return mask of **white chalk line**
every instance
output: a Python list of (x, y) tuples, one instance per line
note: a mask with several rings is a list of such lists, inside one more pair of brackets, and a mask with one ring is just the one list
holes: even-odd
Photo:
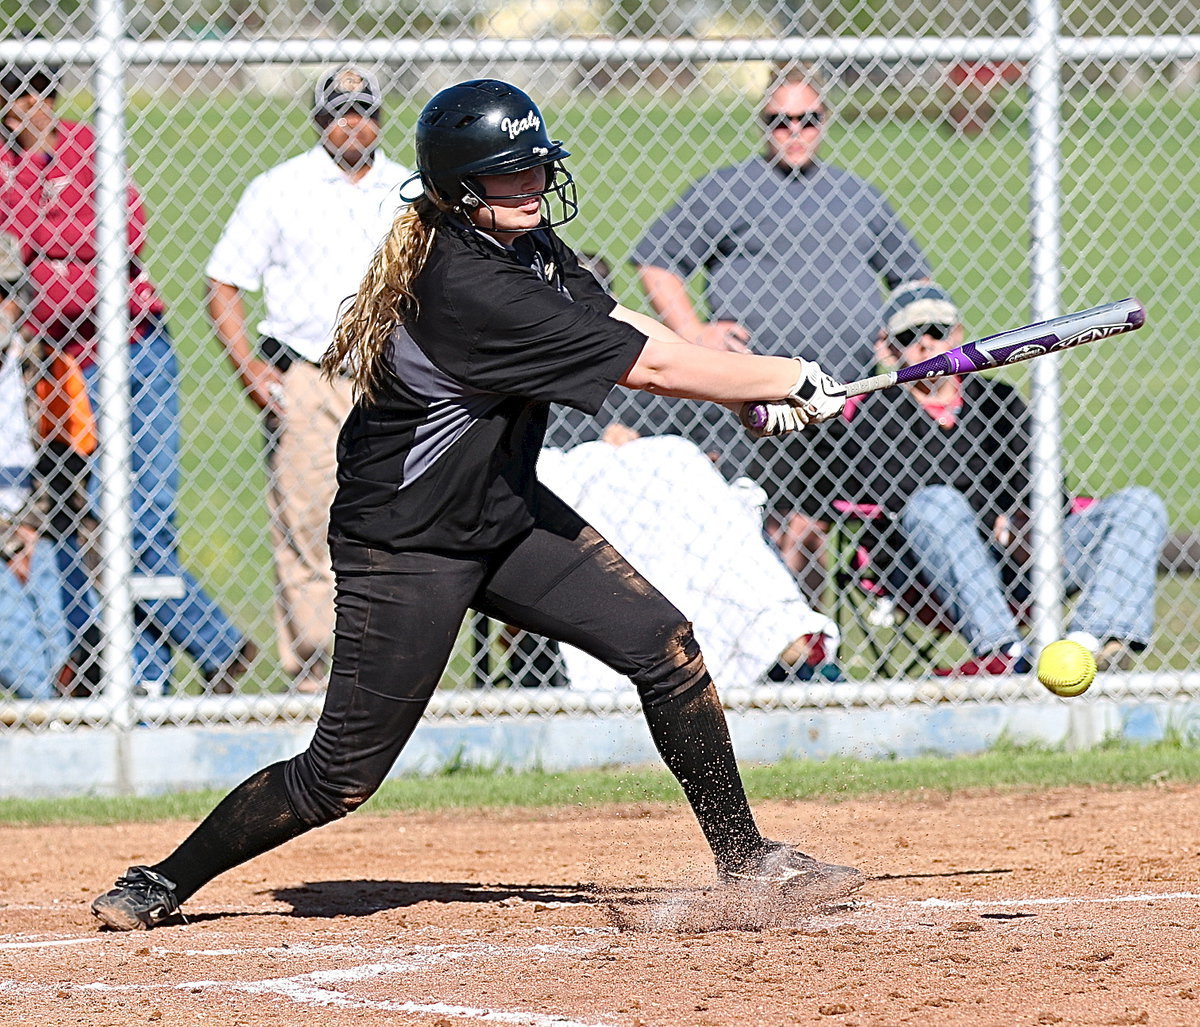
[(934, 898), (910, 901), (907, 905), (925, 908), (966, 909), (975, 908), (996, 908), (1028, 906), (1109, 904), (1166, 901), (1183, 901), (1200, 899), (1200, 893), (1186, 892), (1167, 893), (1144, 893), (1127, 895), (1094, 897), (1066, 896), (1034, 898), (1018, 898), (1006, 900), (950, 900)]
[(99, 937), (86, 937), (82, 938), (65, 938), (30, 941), (0, 942), (0, 950), (32, 949), (87, 944), (91, 944), (99, 941)]
[(1002, 916), (998, 911), (1011, 910), (1013, 917), (1035, 917), (1034, 912), (1020, 913), (1015, 911), (1032, 907), (1038, 908), (1073, 907), (1087, 905), (1095, 906), (1187, 902), (1200, 901), (1200, 893), (1189, 892), (1145, 893), (1110, 896), (1077, 896), (1015, 897), (1010, 899), (960, 900), (933, 898), (902, 901), (876, 900), (857, 897), (846, 910), (837, 912), (838, 925), (855, 924), (885, 930), (907, 930), (917, 927), (936, 929), (938, 925), (931, 919), (913, 920), (914, 911), (921, 911), (931, 916), (941, 912), (977, 912), (984, 917), (989, 915), (985, 910), (997, 910), (991, 916)]
[[(520, 1010), (494, 1009), (437, 1002), (399, 1001), (367, 998), (332, 989), (372, 979), (439, 968), (457, 961), (485, 958), (492, 960), (510, 958), (515, 955), (581, 955), (598, 950), (595, 945), (569, 946), (556, 945), (508, 946), (479, 944), (460, 949), (425, 945), (398, 960), (376, 961), (355, 966), (252, 981), (198, 980), (174, 984), (108, 984), (103, 982), (75, 983), (69, 988), (92, 993), (145, 993), (155, 991), (216, 991), (275, 996), (302, 1005), (428, 1014), (524, 1027), (615, 1027), (602, 1021), (582, 1021), (563, 1016)], [(183, 955), (262, 955), (276, 953), (301, 955), (328, 954), (369, 955), (364, 947), (349, 945), (309, 945), (281, 947), (204, 950), (184, 950)], [(29, 995), (61, 990), (62, 986), (0, 980), (0, 993)], [(150, 952), (161, 954), (181, 954), (176, 950), (155, 946)]]

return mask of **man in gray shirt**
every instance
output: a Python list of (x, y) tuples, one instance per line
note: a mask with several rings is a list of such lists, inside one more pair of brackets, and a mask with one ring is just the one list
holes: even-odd
[[(697, 343), (717, 349), (803, 356), (818, 361), (833, 377), (849, 381), (869, 371), (884, 300), (881, 287), (930, 276), (930, 267), (907, 229), (878, 190), (852, 173), (816, 159), (828, 117), (820, 94), (803, 69), (785, 71), (766, 93), (760, 115), (765, 137), (764, 152), (742, 163), (715, 170), (698, 181), (644, 234), (631, 255), (653, 308), (670, 328)], [(728, 445), (741, 437), (731, 413), (724, 422), (716, 409), (705, 424), (694, 424), (682, 431), (705, 450), (719, 449), (726, 474), (749, 473), (767, 490), (773, 515), (772, 531), (788, 564), (799, 573), (811, 562), (809, 553), (820, 542), (805, 511), (815, 507), (805, 494), (813, 459), (813, 429), (790, 438), (762, 440), (750, 453)], [(686, 280), (702, 269), (709, 320), (703, 321), (688, 296)], [(663, 422), (657, 431), (681, 430)]]

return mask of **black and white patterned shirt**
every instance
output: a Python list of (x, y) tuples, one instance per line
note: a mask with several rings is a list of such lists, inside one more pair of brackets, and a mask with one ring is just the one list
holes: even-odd
[(510, 250), (464, 225), (440, 229), (432, 252), (414, 287), (419, 306), (416, 317), (392, 331), (386, 384), (374, 402), (357, 404), (343, 427), (338, 443), (339, 487), (331, 512), (331, 535), (386, 549), (483, 550), (507, 541), (534, 523), (537, 491), (535, 469), (551, 403), (563, 403), (594, 415), (615, 383), (629, 370), (647, 341), (645, 334), (609, 316), (616, 303), (553, 232), (545, 228), (520, 237)]

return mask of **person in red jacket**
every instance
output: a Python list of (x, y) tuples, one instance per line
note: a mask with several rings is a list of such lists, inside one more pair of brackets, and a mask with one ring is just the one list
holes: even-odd
[[(90, 127), (57, 116), (57, 70), (38, 65), (13, 65), (0, 76), (0, 119), (4, 134), (0, 154), (0, 229), (15, 237), (24, 269), (23, 291), (7, 301), (22, 332), (78, 360), (94, 398), (97, 375), (97, 277), (98, 273), (95, 136)], [(168, 684), (172, 647), (182, 648), (195, 660), (214, 689), (228, 691), (257, 651), (180, 563), (174, 518), (179, 469), (178, 370), (164, 315), (165, 305), (138, 259), (146, 241), (146, 218), (140, 198), (131, 184), (126, 191), (130, 314), (132, 327), (130, 390), (133, 486), (131, 500), (135, 574), (179, 580), (183, 588), (159, 590), (175, 597), (142, 601), (137, 608), (136, 680), (148, 689), (160, 690)], [(57, 554), (75, 649), (80, 660), (97, 639), (95, 602), (73, 532), (60, 537)]]

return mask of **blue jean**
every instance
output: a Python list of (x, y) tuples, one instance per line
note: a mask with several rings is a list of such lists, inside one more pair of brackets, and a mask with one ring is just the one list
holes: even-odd
[[(1064, 583), (1067, 595), (1080, 595), (1069, 627), (1103, 639), (1117, 638), (1142, 648), (1149, 643), (1153, 628), (1156, 571), (1168, 524), (1163, 500), (1145, 487), (1131, 487), (1096, 501), (1081, 512), (1066, 516), (1063, 529)], [(947, 609), (967, 643), (979, 655), (1021, 640), (1018, 624), (1008, 602), (1000, 571), (1002, 552), (988, 537), (964, 495), (949, 486), (933, 486), (916, 491), (901, 513), (900, 527), (908, 543), (907, 562)], [(1017, 581), (1016, 589), (1027, 589), (1027, 582)]]
[(28, 579), (24, 586), (7, 566), (0, 566), (0, 686), (25, 699), (45, 699), (56, 695), (55, 681), (69, 654), (69, 634), (60, 596), (60, 582), (53, 549), (47, 541), (40, 541), (34, 545)]
[[(135, 609), (135, 681), (151, 689), (165, 689), (170, 679), (172, 646), (183, 649), (207, 675), (232, 662), (245, 639), (213, 599), (183, 567), (178, 556), (178, 535), (175, 520), (179, 475), (180, 428), (177, 361), (166, 325), (156, 321), (130, 349), (130, 392), (132, 436), (132, 479), (131, 509), (134, 573), (151, 577), (178, 577), (184, 586), (182, 598), (140, 600)], [(58, 557), (68, 603), (67, 612), (76, 647), (82, 643), (85, 630), (96, 618), (96, 596), (88, 586), (77, 543), (72, 537), (59, 547)], [(92, 363), (83, 369), (90, 397), (95, 398), (100, 366)], [(94, 511), (99, 509), (100, 475), (93, 474), (88, 500)]]

